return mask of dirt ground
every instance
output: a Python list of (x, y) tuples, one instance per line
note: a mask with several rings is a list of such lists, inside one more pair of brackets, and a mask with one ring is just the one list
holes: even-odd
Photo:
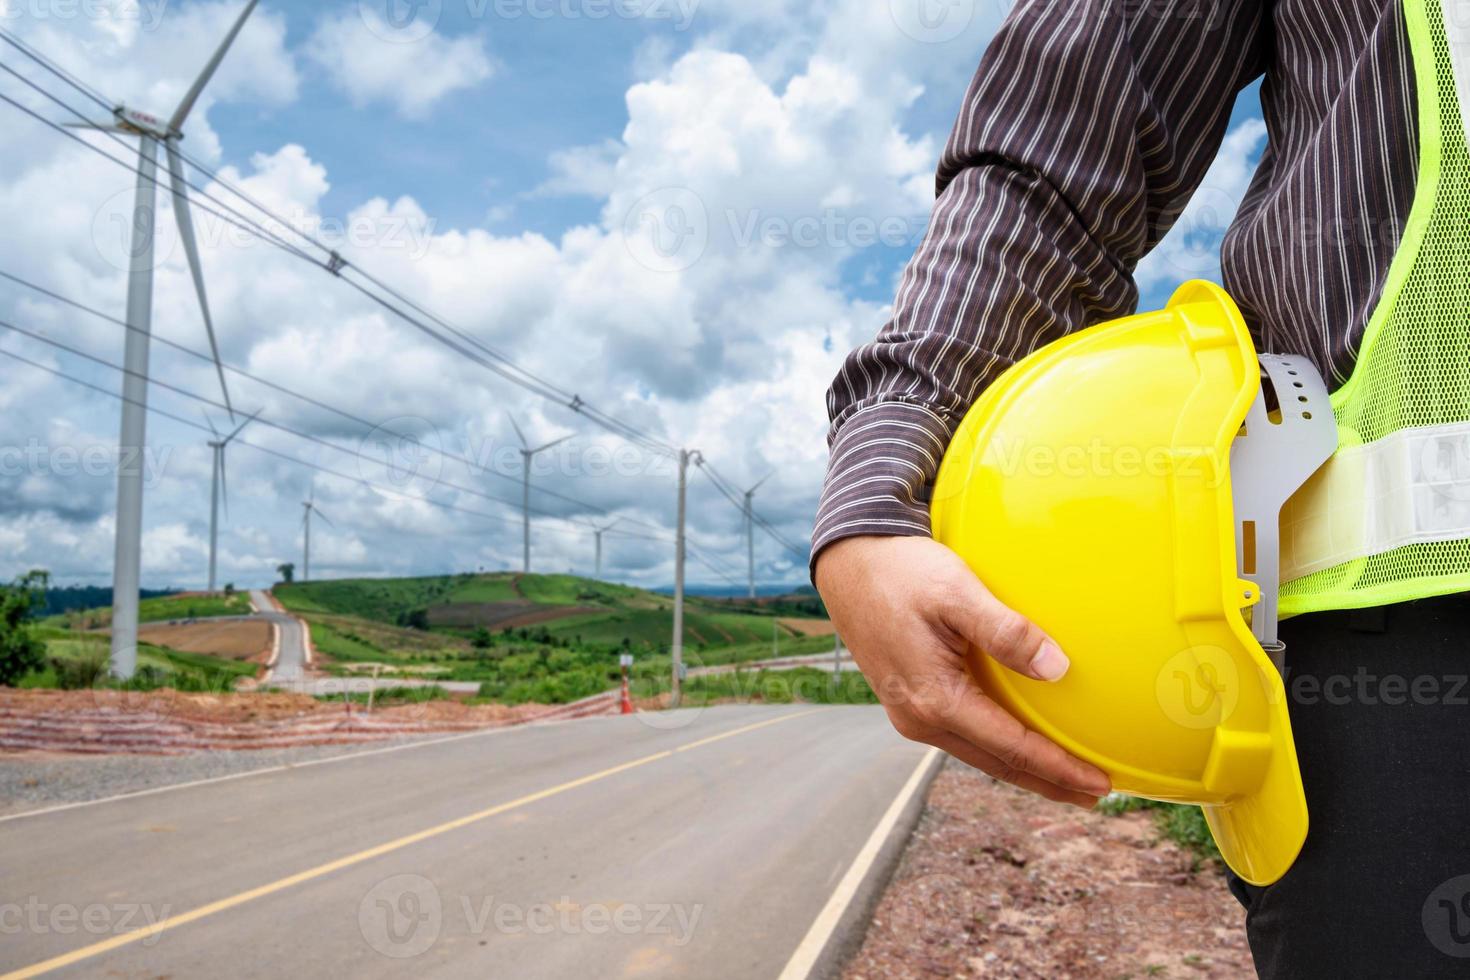
[[(153, 712), (178, 719), (223, 723), (271, 722), (344, 713), (344, 704), (320, 701), (308, 695), (280, 692), (208, 694), (182, 693), (167, 689), (144, 692), (105, 690), (17, 690), (0, 687), (0, 712), (11, 717), (60, 712), (91, 712), (99, 709), (123, 712)], [(450, 700), (378, 706), (371, 716), (382, 721), (502, 723), (531, 716), (547, 709), (541, 705), (508, 706), (495, 704), (468, 705)], [(362, 706), (354, 706), (355, 713), (362, 713)]]
[(1227, 890), (1217, 867), (1192, 870), (1192, 858), (1172, 843), (1159, 840), (1149, 815), (1137, 812), (1115, 817), (1060, 806), (1025, 793), (952, 761), (935, 780), (923, 818), (877, 910), (863, 944), (846, 969), (844, 979), (984, 977), (1108, 980), (1132, 978), (1247, 978), (1255, 976), (1244, 934), (1242, 910)]
[(261, 620), (226, 620), (222, 621), (200, 621), (190, 624), (145, 624), (139, 627), (139, 635), (143, 641), (178, 651), (205, 654), (240, 660), (268, 657), (271, 641), (271, 628), (268, 622)]

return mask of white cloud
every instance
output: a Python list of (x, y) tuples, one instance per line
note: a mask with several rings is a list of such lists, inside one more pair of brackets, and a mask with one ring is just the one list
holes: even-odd
[[(692, 45), (645, 44), (625, 99), (627, 118), (618, 136), (553, 155), (538, 194), (590, 197), (600, 205), (585, 225), (557, 231), (519, 231), (513, 206), (497, 205), (486, 224), (449, 226), (417, 200), (358, 171), (339, 189), (311, 132), (287, 132), (224, 177), (314, 232), (342, 231), (342, 255), (553, 383), (678, 445), (701, 448), (727, 476), (741, 483), (778, 473), (761, 491), (761, 510), (794, 539), (807, 535), (825, 460), (823, 393), (844, 352), (880, 327), (884, 306), (853, 297), (850, 282), (883, 275), (874, 238), (907, 252), (927, 219), (940, 134), (908, 122), (927, 85), (954, 103), (982, 47), (983, 23), (945, 44), (922, 44), (898, 29), (886, 3), (708, 3)], [(394, 430), (420, 424), (439, 447), (478, 460), (476, 468), (433, 456), (443, 510), (414, 497), (430, 483), (416, 470), (402, 483), (353, 454), (368, 434), (362, 426), (243, 379), (233, 379), (236, 403), (349, 450), (346, 454), (255, 424), (230, 453), (231, 518), (221, 534), (223, 575), (242, 584), (268, 581), (280, 561), (300, 561), (301, 500), (312, 490), (337, 527), (313, 526), (313, 564), (316, 575), (422, 572), (519, 564), (519, 460), (508, 418), (513, 414), (537, 441), (578, 433), (536, 472), (534, 504), (562, 518), (537, 517), (533, 560), (538, 570), (590, 569), (592, 539), (565, 517), (608, 511), (668, 528), (674, 499), (669, 461), (640, 453), (432, 340), (321, 271), (199, 216), (206, 274), (227, 361)], [(126, 277), (97, 241), (110, 197), (131, 198), (127, 172), (52, 141), (29, 157), (0, 160), (0, 210), (15, 216), (0, 263), (112, 312), (120, 312)], [(352, 8), (319, 24), (305, 50), (353, 100), (422, 117), (447, 94), (487, 79), (494, 68), (478, 40), (433, 36), (409, 45), (376, 38)], [(15, 511), (0, 513), (0, 575), (34, 563), (95, 582), (104, 577), (110, 551), (110, 481), (64, 482), (47, 473)], [(148, 495), (149, 584), (198, 584), (210, 462), (202, 432), (155, 417), (150, 439), (170, 460)], [(117, 401), (68, 387), (0, 358), (0, 403), (13, 429), (55, 442), (106, 442), (115, 435)], [(117, 327), (68, 314), (0, 290), (0, 310), (117, 360), (122, 342)], [(157, 288), (158, 333), (201, 348), (204, 336), (182, 255), (165, 251)], [(696, 475), (690, 526), (698, 552), (715, 556), (740, 554), (740, 515)], [(608, 538), (608, 562), (618, 576), (652, 585), (671, 580), (668, 542)], [(155, 344), (154, 375), (206, 395), (218, 389), (210, 366)], [(801, 580), (800, 559), (761, 541), (762, 578)], [(113, 390), (117, 374), (58, 356), (58, 362)], [(197, 405), (160, 391), (154, 404), (187, 419), (198, 417)], [(0, 348), (49, 359), (47, 347), (0, 333)], [(316, 473), (260, 451), (266, 448), (343, 474)], [(1241, 174), (1223, 168), (1211, 178), (1228, 192)], [(591, 512), (541, 492), (564, 493), (594, 505)], [(290, 61), (260, 52), (254, 68)], [(695, 579), (721, 581), (695, 563)]]
[(323, 19), (306, 47), (306, 55), (325, 71), (330, 80), (359, 108), (380, 103), (392, 106), (404, 117), (423, 118), (444, 96), (479, 85), (491, 77), (495, 70), (480, 38), (469, 35), (451, 39), (434, 32), (412, 39), (389, 40), (393, 33), (379, 13), (364, 3)]

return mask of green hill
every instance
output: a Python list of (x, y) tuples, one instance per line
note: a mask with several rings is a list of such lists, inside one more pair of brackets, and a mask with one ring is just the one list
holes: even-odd
[[(577, 646), (666, 649), (672, 630), (672, 598), (655, 592), (568, 575), (490, 573), (398, 579), (348, 579), (278, 585), (273, 593), (288, 609), (306, 615), (357, 617), (384, 625), (419, 628), (464, 636), (480, 627), (495, 633), (533, 634)], [(705, 651), (771, 641), (773, 630), (788, 638), (796, 634), (777, 623), (773, 611), (761, 605), (690, 596), (685, 600), (686, 645)]]
[[(139, 622), (144, 623), (212, 617), (250, 615), (251, 609), (248, 594), (243, 591), (230, 594), (177, 593), (143, 598), (139, 605)], [(111, 625), (111, 607), (105, 606), (88, 609), (73, 609), (46, 617), (43, 621), (46, 625), (74, 629), (101, 629)]]

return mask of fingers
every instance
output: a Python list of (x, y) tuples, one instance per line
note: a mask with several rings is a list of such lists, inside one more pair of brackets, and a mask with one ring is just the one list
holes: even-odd
[(1029, 619), (1000, 602), (972, 575), (964, 575), (939, 611), (945, 623), (977, 648), (1010, 669), (1033, 679), (1051, 682), (1058, 681), (1068, 670), (1069, 660), (1057, 644)]
[(1110, 779), (1103, 771), (1073, 756), (1045, 737), (1027, 728), (970, 684), (965, 684), (958, 691), (952, 703), (944, 708), (938, 726), (994, 758), (1002, 768), (1000, 772), (991, 774), (1007, 782), (1016, 782), (1016, 776), (1027, 774), (1061, 787), (1096, 797), (1104, 795), (1111, 790)]
[(1060, 786), (1029, 773), (1009, 771), (996, 757), (974, 747), (957, 736), (947, 733), (941, 733), (930, 743), (965, 763), (996, 778), (1054, 801), (1090, 810), (1096, 806), (1100, 797)]

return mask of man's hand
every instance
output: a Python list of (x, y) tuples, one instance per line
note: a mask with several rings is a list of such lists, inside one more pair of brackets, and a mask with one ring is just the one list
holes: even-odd
[(1051, 799), (1090, 808), (1110, 789), (1109, 777), (1023, 725), (982, 693), (966, 667), (965, 656), (970, 643), (1009, 669), (1042, 681), (1061, 679), (1070, 664), (1060, 648), (1035, 625), (997, 600), (953, 551), (929, 538), (862, 536), (837, 541), (821, 553), (816, 568), (816, 583), (838, 632), (873, 687), (898, 732), (909, 739), (928, 743), (995, 777)]

